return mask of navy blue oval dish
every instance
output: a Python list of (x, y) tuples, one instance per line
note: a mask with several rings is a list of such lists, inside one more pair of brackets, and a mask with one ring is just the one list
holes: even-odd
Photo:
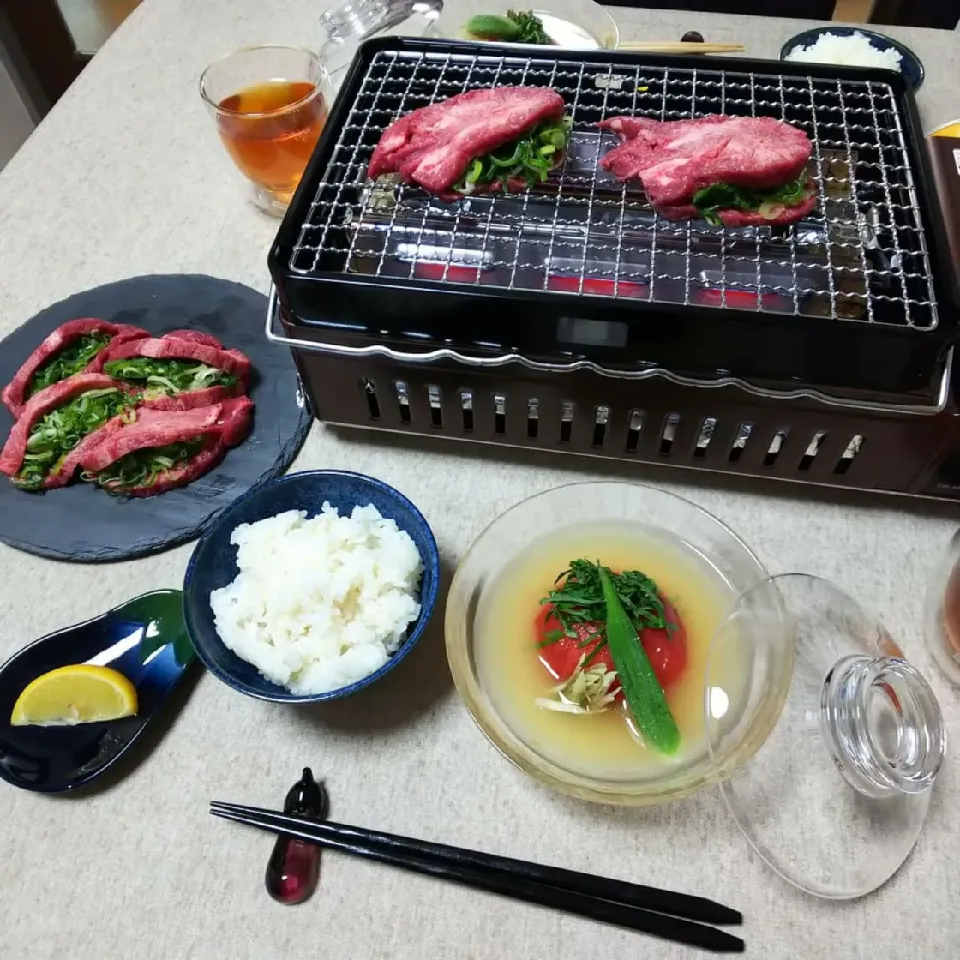
[(830, 26), (814, 28), (800, 33), (786, 41), (780, 52), (780, 60), (785, 61), (790, 53), (799, 47), (807, 47), (815, 43), (820, 36), (827, 34), (844, 37), (859, 33), (865, 35), (874, 47), (880, 50), (895, 48), (902, 56), (900, 72), (909, 86), (915, 90), (919, 89), (925, 77), (925, 70), (919, 57), (910, 49), (892, 38), (860, 27)]
[[(13, 655), (0, 669), (0, 778), (13, 785), (31, 791), (52, 794), (72, 791), (91, 783), (112, 768), (153, 724), (189, 670), (192, 660), (182, 616), (182, 594), (175, 590), (162, 590), (137, 597), (91, 620), (62, 629), (37, 640)], [(11, 711), (22, 690), (39, 675), (59, 667), (81, 663), (96, 664), (117, 669), (135, 685), (138, 698), (138, 715), (113, 721), (60, 726), (11, 726)]]
[[(257, 699), (290, 703), (309, 703), (343, 698), (370, 685), (396, 667), (418, 641), (435, 608), (439, 587), (440, 563), (436, 541), (429, 525), (414, 505), (394, 488), (374, 478), (345, 471), (302, 471), (268, 482), (235, 501), (199, 540), (189, 561), (184, 582), (184, 619), (195, 650), (209, 671), (233, 689)], [(228, 649), (217, 632), (209, 600), (211, 592), (225, 586), (237, 576), (236, 548), (231, 542), (232, 531), (241, 524), (251, 523), (291, 510), (305, 510), (310, 517), (319, 514), (325, 500), (338, 509), (341, 515), (348, 514), (354, 506), (372, 504), (384, 518), (392, 519), (414, 540), (423, 564), (419, 599), (422, 609), (399, 650), (376, 672), (348, 686), (319, 694), (297, 694), (265, 678), (255, 667)]]

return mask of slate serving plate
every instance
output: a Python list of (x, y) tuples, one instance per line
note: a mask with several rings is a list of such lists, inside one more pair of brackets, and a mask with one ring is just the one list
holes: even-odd
[[(0, 669), (0, 778), (17, 787), (40, 793), (65, 793), (87, 785), (115, 766), (166, 709), (171, 697), (191, 668), (192, 655), (182, 616), (182, 594), (175, 590), (162, 590), (140, 596), (93, 619), (49, 634), (15, 653)], [(14, 704), (27, 683), (51, 669), (77, 663), (93, 663), (119, 670), (135, 685), (138, 697), (138, 715), (113, 721), (49, 727), (11, 726), (9, 720)], [(153, 654), (143, 657), (142, 642)]]
[[(23, 492), (0, 476), (0, 540), (20, 550), (47, 558), (84, 562), (102, 562), (133, 558), (160, 551), (198, 537), (218, 513), (241, 495), (287, 469), (306, 438), (312, 421), (290, 353), (269, 343), (263, 333), (267, 300), (263, 295), (243, 285), (203, 275), (156, 275), (138, 277), (90, 289), (46, 308), (0, 342), (0, 384), (6, 384), (43, 338), (66, 320), (90, 316), (139, 326), (158, 336), (175, 329), (195, 329), (215, 335), (228, 347), (236, 347), (249, 356), (254, 370), (249, 395), (256, 404), (252, 432), (241, 445), (229, 451), (220, 466), (188, 486), (148, 499), (116, 498), (84, 482), (39, 494)], [(5, 439), (14, 420), (6, 407), (0, 408), (0, 438)]]

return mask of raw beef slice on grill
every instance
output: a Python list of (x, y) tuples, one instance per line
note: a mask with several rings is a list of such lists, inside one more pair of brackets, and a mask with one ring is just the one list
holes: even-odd
[(15, 416), (19, 416), (24, 405), (31, 382), (38, 371), (62, 350), (86, 335), (93, 334), (108, 334), (112, 339), (88, 362), (81, 372), (101, 373), (106, 354), (111, 347), (130, 340), (149, 337), (148, 332), (134, 326), (114, 323), (94, 318), (85, 318), (66, 322), (46, 337), (21, 366), (11, 381), (2, 391), (2, 400)]
[[(247, 396), (239, 396), (219, 403), (184, 411), (137, 408), (134, 421), (121, 417), (115, 418), (88, 439), (78, 460), (86, 479), (96, 480), (108, 491), (138, 498), (153, 496), (190, 483), (209, 471), (222, 460), (228, 449), (239, 444), (248, 433), (254, 404)], [(203, 445), (187, 460), (163, 472), (149, 483), (139, 487), (120, 487), (115, 481), (99, 479), (95, 476), (129, 454), (193, 440), (203, 440)]]
[[(168, 410), (187, 410), (216, 403), (229, 397), (246, 393), (251, 370), (250, 359), (237, 349), (224, 349), (222, 343), (211, 335), (195, 331), (177, 330), (158, 338), (152, 337), (128, 343), (122, 343), (109, 350), (105, 358), (107, 364), (123, 359), (144, 358), (159, 360), (189, 360), (215, 368), (235, 377), (237, 382), (231, 386), (216, 385), (199, 389), (147, 397), (142, 402), (142, 406)], [(131, 385), (141, 386), (143, 382), (131, 379)], [(122, 373), (114, 370), (113, 375), (124, 380)]]
[[(800, 177), (811, 158), (812, 146), (804, 131), (769, 117), (752, 118), (709, 116), (697, 119), (662, 122), (644, 118), (616, 117), (601, 121), (600, 126), (616, 133), (623, 142), (604, 156), (600, 164), (620, 180), (639, 180), (650, 202), (658, 213), (670, 219), (688, 219), (697, 215), (691, 201), (698, 190), (720, 183), (758, 190), (773, 189)], [(783, 217), (755, 219), (757, 215), (738, 210), (720, 211), (721, 220), (730, 227), (759, 222), (766, 224), (788, 222), (806, 215), (815, 205), (815, 199), (806, 198), (797, 208), (785, 208)]]
[(472, 160), (517, 139), (543, 120), (561, 118), (565, 110), (563, 98), (552, 89), (533, 87), (496, 87), (458, 94), (446, 100), (411, 112), (389, 125), (382, 135), (369, 164), (368, 177), (374, 179), (385, 173), (398, 173), (404, 181), (418, 184), (436, 194), (443, 194), (463, 176)]

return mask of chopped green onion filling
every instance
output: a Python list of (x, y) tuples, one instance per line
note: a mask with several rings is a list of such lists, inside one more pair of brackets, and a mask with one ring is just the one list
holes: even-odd
[(765, 190), (755, 190), (724, 183), (715, 184), (697, 191), (691, 201), (702, 217), (711, 225), (718, 226), (722, 223), (719, 210), (738, 209), (750, 212), (758, 212), (767, 219), (775, 219), (782, 214), (784, 208), (798, 205), (810, 197), (813, 192), (805, 172), (795, 180), (776, 188)]
[(549, 120), (535, 126), (529, 133), (519, 140), (472, 160), (465, 174), (451, 189), (467, 196), (478, 187), (488, 186), (498, 181), (505, 190), (512, 180), (521, 180), (529, 187), (546, 180), (555, 168), (569, 141), (572, 124), (571, 118), (564, 117), (559, 120)]
[(144, 385), (146, 396), (169, 395), (216, 386), (231, 387), (237, 383), (236, 377), (214, 367), (192, 360), (135, 357), (108, 362), (104, 367), (104, 372), (117, 379)]
[(82, 336), (65, 346), (38, 368), (29, 382), (26, 393), (27, 397), (51, 385), (82, 371), (111, 340), (113, 335), (106, 333), (90, 333)]
[(24, 460), (12, 482), (25, 489), (34, 490), (41, 488), (44, 479), (59, 466), (63, 459), (83, 438), (97, 429), (113, 417), (130, 407), (131, 399), (116, 387), (87, 391), (48, 413), (37, 422), (29, 435)]
[(158, 480), (162, 474), (182, 466), (191, 458), (202, 449), (206, 441), (205, 436), (194, 439), (175, 443), (159, 447), (136, 450), (119, 459), (98, 473), (84, 473), (83, 480), (96, 482), (117, 491), (149, 486)]

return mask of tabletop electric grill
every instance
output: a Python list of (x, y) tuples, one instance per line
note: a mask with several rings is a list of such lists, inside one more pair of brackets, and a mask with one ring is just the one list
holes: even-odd
[[(960, 499), (960, 424), (951, 379), (957, 316), (956, 285), (914, 103), (901, 79), (887, 72), (729, 59), (646, 57), (391, 38), (365, 43), (355, 60), (268, 259), (276, 291), (267, 325), (270, 338), (292, 348), (317, 415), (327, 423), (369, 427), (950, 499)], [(716, 114), (773, 116), (806, 130), (814, 145), (810, 171), (820, 200), (814, 215), (796, 226), (726, 229), (698, 221), (674, 223), (655, 216), (639, 188), (617, 182), (597, 164), (616, 139), (595, 127), (601, 118), (624, 114), (670, 120)], [(522, 194), (482, 196), (447, 203), (390, 178), (367, 181), (366, 166), (383, 130), (400, 115), (469, 89), (509, 84), (551, 86), (565, 98), (575, 129), (563, 166), (549, 181)]]

